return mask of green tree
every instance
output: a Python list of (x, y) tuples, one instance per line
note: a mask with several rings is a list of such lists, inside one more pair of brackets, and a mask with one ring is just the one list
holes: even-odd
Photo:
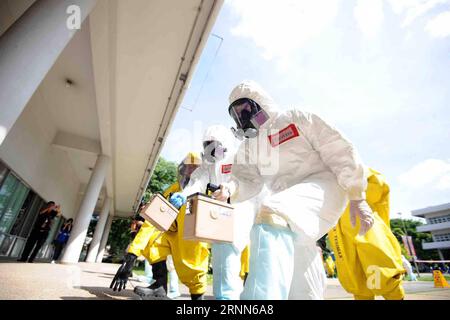
[(160, 157), (156, 166), (153, 174), (147, 187), (143, 198), (144, 202), (148, 201), (153, 193), (161, 193), (168, 187), (172, 184), (176, 182), (177, 178), (177, 165), (173, 162), (168, 161), (161, 157)]
[[(144, 194), (143, 199), (146, 203), (148, 201), (153, 193), (162, 192), (169, 186), (175, 182), (177, 178), (177, 165), (160, 157)], [(108, 240), (109, 252), (112, 257), (113, 262), (117, 262), (122, 259), (124, 252), (131, 240), (131, 235), (130, 228), (132, 217), (128, 218), (116, 219), (112, 221), (111, 230)]]
[(118, 219), (114, 219), (111, 225), (111, 228), (107, 244), (109, 245), (109, 253), (112, 257), (112, 262), (115, 263), (119, 262), (122, 258), (125, 250), (131, 240), (131, 231), (130, 233), (131, 218), (120, 218)]
[(432, 242), (433, 240), (431, 234), (422, 232), (417, 232), (417, 226), (423, 225), (423, 223), (419, 221), (411, 220), (407, 220), (395, 219), (391, 219), (390, 222), (392, 231), (396, 237), (400, 244), (402, 248), (402, 253), (408, 258), (407, 252), (404, 246), (402, 241), (401, 236), (405, 235), (405, 228), (408, 235), (412, 237), (413, 242), (414, 246), (418, 259), (425, 260), (439, 260), (439, 256), (437, 250), (424, 250), (422, 247), (422, 242)]

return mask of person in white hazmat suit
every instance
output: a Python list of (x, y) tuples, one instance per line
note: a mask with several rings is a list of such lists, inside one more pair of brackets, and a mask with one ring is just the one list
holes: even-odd
[[(255, 209), (254, 200), (236, 204), (232, 203), (234, 207), (234, 241), (232, 244), (224, 243), (212, 243), (213, 292), (216, 300), (238, 300), (243, 289), (243, 283), (240, 277), (241, 261), (241, 254), (245, 247), (249, 242), (250, 236), (250, 232), (255, 216)], [(219, 125), (214, 125), (206, 128), (203, 138), (203, 145), (204, 149), (202, 165), (194, 171), (191, 177), (190, 182), (181, 192), (173, 194), (169, 201), (177, 207), (179, 207), (185, 203), (188, 196), (199, 192), (205, 193), (208, 182), (217, 186), (230, 181), (233, 163), (234, 155), (232, 151), (232, 146), (234, 138), (230, 130), (223, 126)]]
[(417, 281), (417, 278), (413, 271), (412, 267), (410, 263), (403, 254), (402, 256), (402, 260), (403, 266), (407, 272), (407, 273), (409, 277), (409, 281)]
[(231, 196), (232, 201), (245, 201), (257, 195), (263, 187), (267, 187), (269, 193), (262, 201), (251, 232), (250, 245), (250, 270), (241, 299), (322, 299), (325, 285), (325, 274), (319, 251), (315, 243), (334, 226), (345, 209), (349, 199), (352, 219), (363, 235), (372, 226), (373, 221), (371, 209), (364, 199), (367, 180), (364, 175), (363, 166), (352, 144), (336, 130), (316, 115), (295, 109), (281, 113), (272, 99), (259, 85), (251, 81), (246, 81), (233, 88), (229, 98), (229, 112), (238, 127), (233, 130), (237, 137), (246, 138), (239, 148), (234, 163), (231, 182), (223, 183), (214, 195), (216, 199), (221, 200)]

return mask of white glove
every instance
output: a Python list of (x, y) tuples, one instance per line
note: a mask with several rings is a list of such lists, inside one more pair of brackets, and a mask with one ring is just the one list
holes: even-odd
[(356, 223), (356, 217), (359, 217), (360, 221), (360, 226), (359, 235), (363, 235), (367, 233), (367, 232), (373, 225), (374, 221), (373, 214), (371, 209), (365, 200), (350, 200), (350, 220), (353, 227), (355, 227)]
[(230, 199), (231, 193), (229, 187), (223, 184), (221, 184), (220, 187), (220, 189), (215, 191), (212, 195), (213, 198), (217, 200), (226, 202), (229, 197)]

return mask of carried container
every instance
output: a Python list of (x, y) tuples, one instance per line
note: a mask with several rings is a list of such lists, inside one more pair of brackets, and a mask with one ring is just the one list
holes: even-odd
[(154, 194), (151, 198), (148, 204), (141, 210), (140, 214), (144, 219), (148, 221), (159, 230), (164, 232), (169, 230), (170, 227), (178, 215), (178, 209), (174, 206), (160, 194)]
[(219, 188), (208, 183), (206, 194), (198, 193), (189, 196), (187, 200), (186, 211), (184, 222), (184, 231), (183, 238), (186, 240), (193, 240), (212, 243), (233, 243), (234, 221), (234, 210), (233, 206), (229, 204), (229, 198), (227, 203), (213, 199), (208, 194), (209, 191), (214, 191)]

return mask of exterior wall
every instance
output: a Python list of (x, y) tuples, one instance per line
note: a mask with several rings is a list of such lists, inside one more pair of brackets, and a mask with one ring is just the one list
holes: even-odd
[(427, 223), (432, 224), (436, 224), (449, 223), (450, 221), (450, 211), (443, 213), (440, 215), (435, 216), (431, 217), (427, 217)]
[(80, 183), (71, 165), (69, 157), (65, 151), (51, 146), (51, 142), (57, 131), (56, 124), (47, 112), (38, 89), (3, 142), (0, 147), (0, 158), (16, 173), (37, 193), (47, 201), (52, 200), (61, 204), (63, 216), (67, 218), (75, 218), (78, 192)]
[(450, 229), (450, 221), (446, 222), (440, 223), (432, 223), (428, 222), (427, 224), (423, 225), (417, 227), (417, 231), (422, 232), (435, 232), (440, 230), (449, 229)]
[[(432, 234), (434, 241), (450, 241), (450, 238), (449, 240), (448, 235), (450, 234), (450, 230), (448, 227), (447, 229), (443, 229), (432, 232)], [(446, 239), (442, 239), (442, 235), (443, 236), (446, 236)], [(440, 235), (441, 237), (439, 237)]]

